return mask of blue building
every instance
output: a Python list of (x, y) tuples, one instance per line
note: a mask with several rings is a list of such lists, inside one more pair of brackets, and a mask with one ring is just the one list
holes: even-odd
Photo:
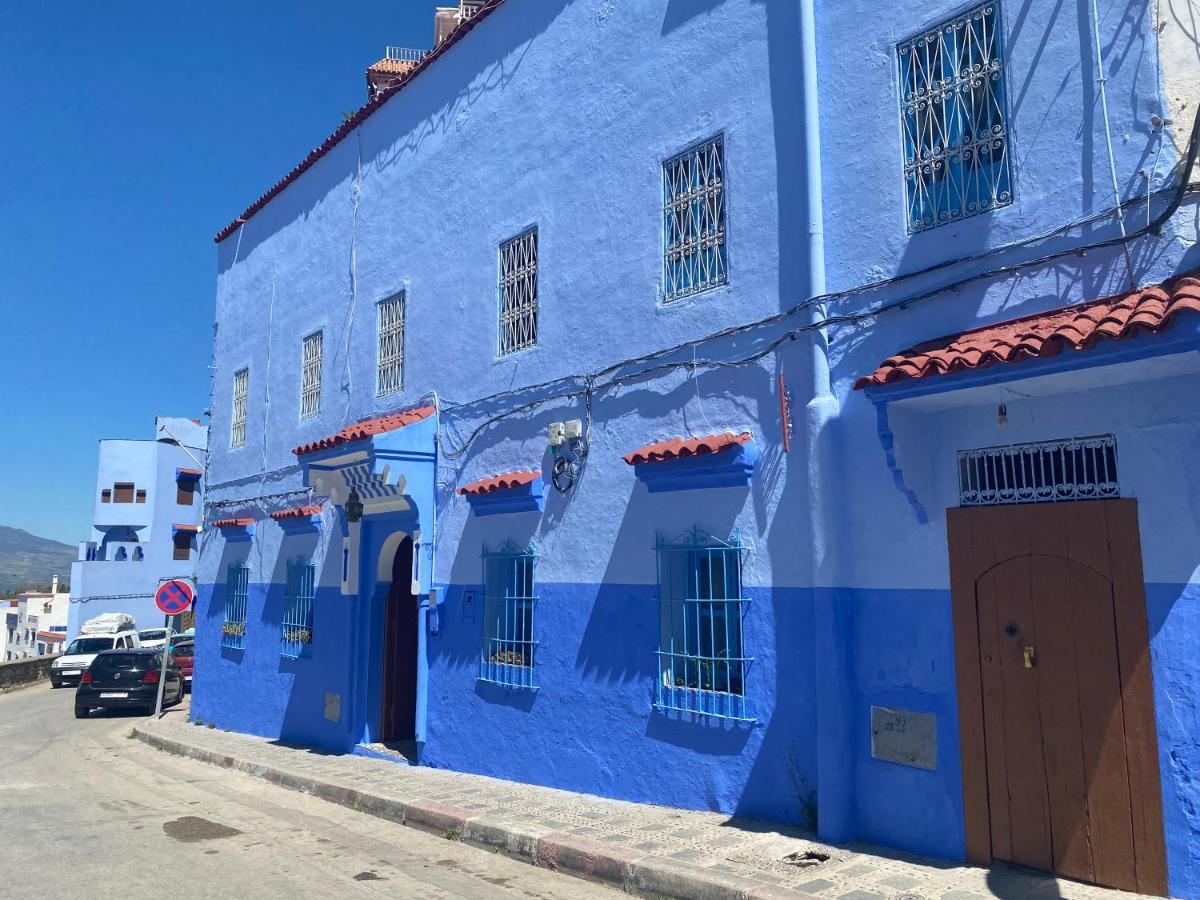
[(197, 420), (157, 416), (153, 440), (117, 439), (100, 441), (91, 539), (80, 544), (78, 559), (72, 563), (68, 640), (74, 639), (83, 623), (103, 613), (117, 612), (131, 614), (139, 628), (162, 627), (163, 617), (152, 597), (163, 580), (178, 578), (193, 582), (198, 558), (198, 539), (203, 508), (203, 471), (208, 429)]
[(195, 714), (219, 726), (346, 753), (398, 746), (418, 763), (616, 797), (811, 825), (827, 840), (861, 839), (947, 859), (1004, 859), (1103, 884), (1187, 897), (1200, 892), (1200, 824), (1191, 770), (1200, 760), (1195, 701), (1199, 675), (1195, 440), (1200, 426), (1194, 190), (1195, 134), (1167, 105), (1175, 63), (1160, 54), (1156, 25), (1138, 4), (1118, 0), (1099, 21), (1091, 8), (1046, 2), (958, 4), (840, 2), (495, 0), (470, 10), (430, 55), (412, 55), (389, 83), (372, 65), (370, 102), (218, 235), (217, 323), (208, 517), (200, 554)]

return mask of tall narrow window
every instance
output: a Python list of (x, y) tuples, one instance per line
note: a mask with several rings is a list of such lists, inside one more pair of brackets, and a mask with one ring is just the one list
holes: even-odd
[(285, 597), (285, 608), (281, 631), (281, 656), (292, 658), (306, 656), (313, 641), (313, 608), (315, 596), (316, 572), (315, 565), (303, 559), (288, 561)]
[(378, 306), (378, 357), (377, 396), (383, 396), (395, 393), (403, 388), (404, 332), (406, 295), (403, 291), (380, 302)]
[(742, 623), (747, 602), (742, 593), (743, 549), (737, 536), (722, 542), (697, 529), (675, 542), (657, 542), (661, 629), (656, 706), (663, 709), (741, 720), (753, 719), (745, 694), (746, 679), (752, 659), (744, 653)]
[(535, 663), (534, 615), (536, 600), (534, 593), (534, 574), (535, 552), (533, 548), (522, 549), (508, 542), (499, 551), (483, 551), (484, 601), (484, 638), (479, 676), (481, 680), (513, 687), (536, 688)]
[(116, 503), (133, 503), (135, 498), (135, 487), (134, 483), (119, 482), (114, 484), (113, 491), (113, 501)]
[(670, 301), (711, 289), (727, 282), (727, 252), (723, 136), (716, 136), (689, 149), (666, 161), (663, 166), (664, 190), (664, 300)]
[(301, 399), (300, 419), (312, 418), (318, 414), (320, 406), (321, 376), (323, 332), (318, 331), (304, 338), (302, 346)]
[(498, 355), (504, 356), (536, 345), (538, 324), (538, 278), (537, 269), (538, 247), (538, 233), (535, 227), (500, 246), (500, 305)]
[(902, 143), (908, 231), (914, 233), (1010, 204), (1012, 197), (1006, 113), (1000, 3), (990, 0), (897, 45), (901, 99)]
[(232, 407), (231, 448), (235, 449), (243, 447), (246, 442), (246, 434), (248, 391), (248, 369), (243, 369), (236, 372), (234, 376)]
[(137, 489), (135, 493), (135, 503), (145, 503), (147, 498), (147, 491), (144, 489)]
[(173, 560), (189, 560), (191, 556), (193, 537), (193, 533), (188, 531), (177, 531), (173, 537)]
[(101, 503), (110, 503), (112, 499), (112, 493), (111, 489), (101, 489)]
[(249, 569), (244, 564), (236, 563), (230, 565), (227, 572), (226, 592), (221, 642), (223, 647), (238, 649), (243, 648), (246, 631)]

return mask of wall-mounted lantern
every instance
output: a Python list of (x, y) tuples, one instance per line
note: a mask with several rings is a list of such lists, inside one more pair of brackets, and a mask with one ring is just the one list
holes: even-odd
[(364, 507), (358, 492), (352, 488), (348, 497), (344, 505), (344, 512), (348, 523), (357, 523), (361, 521), (363, 514)]

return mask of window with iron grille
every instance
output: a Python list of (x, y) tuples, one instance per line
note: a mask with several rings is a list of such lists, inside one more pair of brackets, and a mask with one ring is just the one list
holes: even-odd
[(533, 546), (523, 549), (507, 542), (499, 551), (483, 551), (484, 603), (484, 635), (479, 680), (520, 688), (536, 689), (534, 616), (536, 599), (534, 593), (534, 567), (536, 555)]
[(304, 338), (302, 346), (301, 403), (300, 418), (304, 420), (316, 416), (320, 408), (321, 377), (323, 332), (319, 331)]
[(249, 569), (245, 564), (235, 563), (228, 567), (221, 643), (223, 647), (234, 649), (243, 649), (246, 631)]
[(378, 356), (377, 397), (397, 393), (403, 386), (404, 329), (406, 296), (403, 291), (381, 301), (378, 305)]
[(1091, 437), (992, 447), (959, 452), (960, 504), (967, 506), (1105, 499), (1120, 496), (1115, 437), (1110, 434)]
[(312, 563), (302, 559), (288, 561), (285, 597), (285, 608), (281, 631), (281, 656), (295, 658), (307, 655), (313, 640), (313, 609), (315, 596), (316, 568)]
[(1007, 205), (1012, 201), (1000, 3), (990, 0), (898, 44), (902, 143), (908, 231), (913, 233)]
[(663, 163), (664, 193), (664, 300), (670, 301), (702, 292), (727, 283), (727, 250), (723, 137), (718, 135), (683, 152)]
[(660, 623), (659, 675), (655, 703), (657, 708), (745, 721), (754, 720), (744, 691), (752, 659), (744, 653), (742, 623), (749, 602), (742, 594), (743, 547), (737, 534), (723, 542), (696, 528), (680, 539), (669, 543), (660, 538), (657, 544)]
[(235, 372), (234, 379), (232, 406), (231, 449), (242, 448), (246, 442), (247, 402), (248, 398), (248, 369), (243, 369)]
[(538, 324), (538, 275), (537, 271), (538, 233), (536, 228), (532, 228), (500, 246), (500, 301), (498, 355), (504, 356), (536, 345)]

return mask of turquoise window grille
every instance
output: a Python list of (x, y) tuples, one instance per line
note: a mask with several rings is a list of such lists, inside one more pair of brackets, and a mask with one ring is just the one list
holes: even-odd
[(1006, 105), (1000, 3), (991, 0), (897, 44), (908, 232), (914, 233), (1001, 207), (1013, 201)]
[(659, 670), (655, 702), (656, 708), (748, 722), (754, 719), (745, 691), (747, 678), (753, 659), (745, 654), (743, 643), (743, 620), (749, 602), (742, 594), (743, 547), (737, 532), (724, 542), (696, 528), (680, 539), (669, 543), (660, 538), (657, 543), (661, 638), (658, 652)]
[(723, 137), (719, 135), (693, 146), (663, 163), (664, 195), (664, 301), (672, 301), (711, 289), (727, 282), (727, 244)]
[(227, 573), (226, 592), (221, 642), (223, 647), (234, 649), (243, 649), (246, 630), (249, 568), (243, 564), (230, 564)]
[(281, 655), (290, 658), (306, 657), (313, 640), (313, 611), (315, 595), (316, 570), (314, 565), (303, 559), (288, 562), (285, 598), (285, 609), (281, 629)]
[(535, 662), (537, 643), (534, 636), (534, 616), (537, 598), (534, 593), (534, 570), (536, 552), (533, 546), (523, 549), (509, 542), (496, 551), (483, 550), (484, 604), (484, 634), (479, 676), (480, 680), (516, 688), (537, 689)]

